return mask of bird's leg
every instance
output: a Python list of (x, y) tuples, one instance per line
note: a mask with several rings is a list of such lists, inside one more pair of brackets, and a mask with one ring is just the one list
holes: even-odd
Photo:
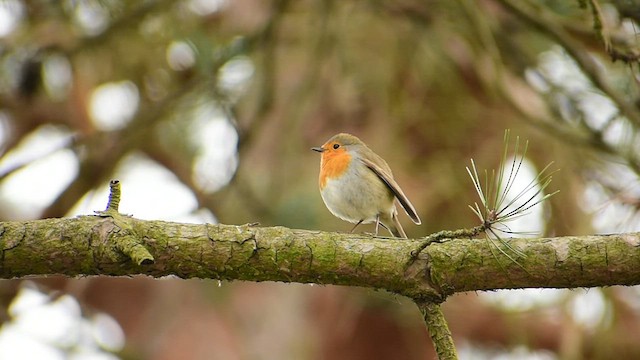
[(363, 219), (361, 220), (357, 223), (355, 225), (351, 230), (350, 232), (353, 233), (354, 231), (357, 227), (359, 225), (365, 220)]
[(376, 217), (376, 221), (375, 236), (378, 236), (379, 230), (380, 221), (379, 220), (379, 214), (377, 214)]

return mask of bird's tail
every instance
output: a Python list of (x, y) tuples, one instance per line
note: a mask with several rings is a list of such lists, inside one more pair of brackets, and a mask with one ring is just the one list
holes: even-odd
[(387, 228), (394, 237), (403, 238), (407, 238), (407, 236), (400, 223), (396, 212), (394, 212), (391, 217), (390, 221), (383, 221), (384, 226)]

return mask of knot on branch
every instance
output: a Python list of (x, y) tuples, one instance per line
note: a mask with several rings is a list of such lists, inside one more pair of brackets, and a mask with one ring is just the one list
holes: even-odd
[(132, 236), (127, 235), (120, 237), (116, 238), (115, 243), (115, 247), (124, 254), (128, 256), (133, 262), (139, 265), (151, 265), (155, 261), (153, 257), (145, 247)]
[(155, 259), (146, 248), (139, 240), (131, 223), (132, 220), (130, 216), (119, 213), (118, 209), (121, 196), (121, 186), (119, 180), (110, 180), (110, 194), (106, 210), (102, 211), (95, 211), (96, 215), (102, 217), (108, 217), (113, 219), (114, 225), (120, 230), (115, 232), (110, 236), (113, 239), (115, 248), (129, 258), (138, 265), (149, 265), (154, 263)]

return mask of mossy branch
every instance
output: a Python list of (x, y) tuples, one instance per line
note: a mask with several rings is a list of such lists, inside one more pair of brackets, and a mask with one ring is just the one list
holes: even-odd
[(424, 244), (424, 240), (380, 239), (365, 235), (287, 229), (289, 228), (177, 223), (140, 220), (117, 214), (110, 216), (86, 216), (70, 219), (51, 219), (21, 222), (0, 222), (0, 279), (59, 274), (70, 276), (106, 275), (127, 276), (142, 274), (157, 277), (172, 275), (184, 278), (202, 278), (232, 280), (293, 282), (344, 285), (383, 289), (412, 298), (422, 310), (428, 328), (441, 359), (455, 358), (455, 349), (449, 345), (453, 342), (437, 305), (453, 293), (466, 291), (531, 287), (566, 288), (640, 284), (640, 233), (614, 235), (552, 238), (514, 239), (509, 241), (526, 255), (515, 263), (504, 257), (494, 256), (492, 246), (484, 239), (452, 238), (445, 242), (432, 243), (416, 256), (413, 251)]
[(413, 260), (428, 246), (433, 243), (438, 243), (448, 240), (446, 239), (465, 238), (472, 238), (478, 235), (483, 232), (487, 229), (487, 225), (483, 224), (472, 228), (467, 229), (449, 230), (443, 230), (432, 234), (422, 239), (420, 244), (417, 248), (413, 250), (411, 259)]
[[(486, 239), (453, 238), (443, 243), (432, 243), (412, 260), (414, 250), (423, 244), (423, 240), (378, 239), (367, 235), (300, 230), (286, 228), (203, 224), (186, 224), (113, 217), (84, 216), (70, 219), (50, 219), (20, 222), (0, 222), (0, 279), (59, 274), (71, 276), (82, 275), (117, 275), (126, 276), (141, 274), (158, 277), (173, 275), (185, 278), (202, 278), (257, 281), (275, 281), (359, 286), (383, 289), (417, 299), (440, 302), (453, 293), (467, 291), (532, 287), (565, 288), (640, 284), (640, 233), (610, 235), (515, 239), (508, 240), (526, 255), (515, 264), (506, 258), (494, 255)], [(143, 246), (155, 259), (154, 263), (141, 268), (115, 244), (127, 237)]]
[(416, 303), (423, 317), (436, 351), (439, 360), (453, 360), (458, 359), (456, 350), (451, 333), (443, 313), (439, 304), (428, 302), (423, 302), (417, 301)]
[(118, 239), (115, 244), (115, 247), (130, 258), (135, 264), (140, 265), (149, 265), (154, 262), (154, 258), (145, 247), (141, 243), (137, 242), (135, 237), (131, 236), (125, 236)]

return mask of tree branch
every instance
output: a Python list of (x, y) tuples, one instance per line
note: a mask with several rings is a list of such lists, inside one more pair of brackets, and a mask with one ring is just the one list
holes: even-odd
[[(364, 235), (288, 229), (283, 227), (266, 227), (201, 224), (188, 224), (141, 220), (130, 217), (83, 216), (71, 219), (50, 219), (20, 222), (0, 222), (0, 278), (16, 278), (37, 275), (124, 275), (144, 274), (156, 277), (174, 275), (184, 278), (205, 278), (256, 281), (274, 281), (359, 286), (383, 289), (422, 301), (440, 302), (455, 292), (496, 289), (533, 287), (566, 288), (640, 284), (640, 233), (611, 235), (526, 239), (512, 239), (509, 245), (517, 247), (527, 256), (515, 263), (499, 254), (485, 239), (454, 239), (429, 245), (414, 259), (412, 253), (423, 244), (423, 240), (379, 239)], [(132, 237), (152, 255), (155, 262), (141, 267), (123, 253), (118, 243), (125, 237)]]
[(183, 278), (206, 278), (232, 280), (296, 282), (356, 286), (383, 289), (412, 298), (420, 309), (440, 359), (457, 359), (451, 334), (438, 304), (455, 292), (508, 288), (541, 287), (564, 288), (640, 284), (640, 233), (614, 235), (527, 239), (512, 239), (509, 246), (519, 248), (525, 255), (516, 263), (498, 253), (487, 239), (441, 239), (424, 246), (426, 240), (382, 239), (364, 235), (288, 229), (283, 227), (260, 228), (251, 225), (235, 226), (231, 225), (189, 224), (140, 220), (117, 213), (114, 209), (116, 196), (112, 196), (109, 209), (96, 216), (83, 216), (71, 219), (50, 219), (20, 222), (0, 222), (0, 279), (59, 274), (70, 276), (108, 275), (127, 276), (142, 274), (157, 277), (173, 275)]
[(428, 329), (439, 360), (453, 360), (458, 359), (452, 336), (439, 304), (428, 302), (415, 301), (418, 307), (423, 316), (423, 318)]

